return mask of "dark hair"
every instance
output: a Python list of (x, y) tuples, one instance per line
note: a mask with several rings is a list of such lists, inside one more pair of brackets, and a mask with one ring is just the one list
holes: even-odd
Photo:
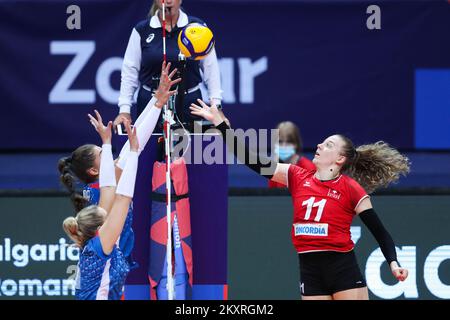
[(58, 169), (60, 173), (60, 181), (66, 188), (70, 192), (71, 200), (77, 212), (85, 207), (90, 203), (80, 193), (76, 191), (76, 184), (78, 180), (86, 184), (94, 182), (97, 178), (88, 174), (87, 170), (94, 166), (95, 155), (94, 151), (95, 145), (87, 144), (76, 149), (70, 157), (61, 158), (58, 162)]
[(278, 124), (277, 129), (281, 130), (283, 127), (283, 129), (287, 129), (288, 131), (287, 137), (290, 142), (296, 145), (296, 153), (299, 154), (302, 152), (303, 146), (302, 140), (298, 126), (293, 123), (293, 122), (289, 121), (285, 121)]
[(405, 176), (410, 170), (410, 163), (409, 159), (383, 141), (379, 141), (375, 143), (363, 145), (356, 148), (351, 140), (343, 135), (337, 134), (344, 141), (343, 154), (347, 159), (341, 170), (353, 178), (369, 193), (371, 193), (380, 187), (387, 187), (389, 184), (397, 182), (401, 175)]

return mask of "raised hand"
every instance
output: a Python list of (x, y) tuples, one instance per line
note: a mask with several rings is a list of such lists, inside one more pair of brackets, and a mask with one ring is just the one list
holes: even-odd
[(117, 126), (123, 123), (124, 121), (125, 120), (132, 121), (131, 116), (129, 113), (119, 113), (119, 114), (115, 119), (113, 123), (113, 127), (115, 134), (117, 131)]
[(191, 104), (190, 109), (192, 114), (198, 116), (202, 117), (206, 120), (210, 121), (216, 126), (220, 124), (220, 123), (224, 121), (218, 108), (214, 105), (210, 107), (204, 102), (200, 99), (196, 99), (200, 105), (200, 106), (193, 103)]
[(178, 91), (176, 90), (170, 91), (170, 88), (181, 81), (181, 78), (175, 79), (176, 80), (171, 80), (174, 75), (176, 74), (177, 70), (176, 68), (169, 74), (171, 63), (165, 64), (167, 63), (163, 62), (162, 66), (159, 86), (155, 93), (157, 101), (154, 105), (158, 108), (162, 108), (167, 102), (170, 96), (174, 95)]
[(107, 126), (104, 125), (100, 113), (96, 110), (94, 110), (95, 114), (96, 114), (96, 118), (95, 118), (90, 114), (88, 114), (88, 115), (90, 122), (99, 134), (101, 138), (103, 144), (111, 144), (111, 138), (112, 134), (111, 131), (112, 125), (112, 121), (108, 122)]
[(131, 128), (131, 122), (125, 119), (124, 122), (123, 122), (127, 132), (128, 138), (130, 145), (130, 151), (138, 152), (139, 146), (139, 142), (137, 136), (136, 127)]

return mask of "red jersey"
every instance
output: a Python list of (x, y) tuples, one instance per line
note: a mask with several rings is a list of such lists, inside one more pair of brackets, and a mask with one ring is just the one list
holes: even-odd
[[(316, 170), (316, 168), (313, 162), (307, 158), (305, 157), (300, 157), (300, 158), (296, 164), (295, 165), (300, 167), (308, 171), (311, 170)], [(268, 185), (269, 188), (286, 188), (287, 186), (281, 183), (276, 182), (271, 180), (269, 180)]]
[(323, 182), (318, 179), (314, 176), (315, 171), (307, 171), (294, 165), (290, 165), (288, 172), (288, 187), (292, 197), (294, 209), (294, 217), (292, 231), (292, 241), (298, 253), (316, 251), (333, 251), (346, 252), (352, 250), (355, 244), (351, 241), (350, 227), (355, 213), (355, 209), (362, 200), (368, 196), (364, 189), (353, 179), (345, 175), (341, 175), (332, 180)]

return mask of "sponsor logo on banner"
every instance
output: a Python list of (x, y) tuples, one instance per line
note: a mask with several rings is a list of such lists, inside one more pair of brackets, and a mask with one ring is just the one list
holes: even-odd
[(296, 236), (301, 236), (299, 235), (308, 236), (328, 236), (328, 224), (294, 224), (295, 237)]

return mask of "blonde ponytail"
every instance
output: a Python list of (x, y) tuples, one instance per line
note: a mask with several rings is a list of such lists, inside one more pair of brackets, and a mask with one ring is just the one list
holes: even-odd
[(67, 217), (63, 222), (63, 228), (67, 235), (74, 241), (76, 245), (81, 247), (78, 225), (77, 219), (73, 217)]
[(67, 235), (74, 241), (77, 246), (82, 247), (86, 244), (86, 242), (95, 237), (96, 233), (99, 228), (104, 222), (104, 215), (100, 214), (98, 206), (92, 205), (83, 209), (77, 214), (75, 218), (71, 217), (66, 218), (63, 223), (63, 228)]

